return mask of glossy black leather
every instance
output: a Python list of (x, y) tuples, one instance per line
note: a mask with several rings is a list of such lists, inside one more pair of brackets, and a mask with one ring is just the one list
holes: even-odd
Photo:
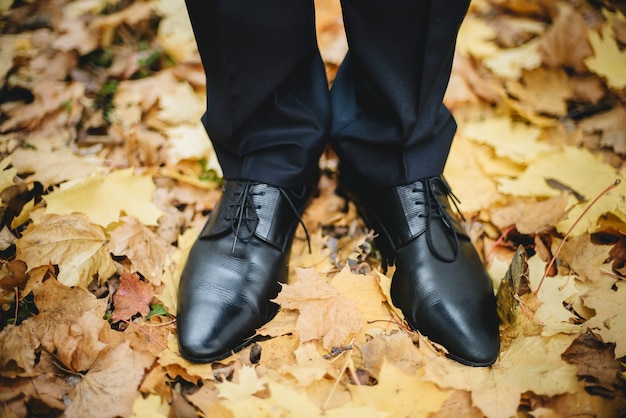
[(355, 190), (344, 184), (344, 190), (357, 206), (366, 223), (378, 233), (376, 241), (386, 262), (396, 266), (391, 285), (392, 302), (402, 310), (410, 327), (419, 331), (448, 350), (448, 356), (461, 363), (474, 366), (488, 366), (496, 361), (500, 349), (499, 332), (499, 322), (492, 282), (460, 221), (450, 206), (451, 192), (446, 182), (441, 177), (431, 177), (406, 185), (381, 189)]
[(266, 184), (232, 180), (226, 183), (222, 198), (215, 208), (197, 240), (192, 247), (181, 277), (178, 294), (177, 330), (180, 352), (186, 358), (195, 362), (209, 362), (221, 359), (249, 344), (256, 330), (272, 318), (279, 306), (269, 300), (276, 297), (280, 289), (280, 282), (286, 282), (288, 275), (288, 261), (291, 244), (302, 211), (308, 202), (311, 189), (304, 187), (299, 191), (277, 188)]

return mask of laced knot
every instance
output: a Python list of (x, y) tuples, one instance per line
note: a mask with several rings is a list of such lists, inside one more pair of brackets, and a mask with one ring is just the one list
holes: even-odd
[[(452, 202), (455, 212), (460, 215), (461, 219), (465, 220), (458, 207), (459, 200), (452, 192), (450, 187), (445, 180), (439, 177), (426, 178), (423, 182), (424, 189), (423, 194), (424, 201), (417, 201), (416, 204), (420, 205), (424, 205), (425, 211), (418, 216), (426, 218), (427, 229), (426, 227), (427, 241), (429, 248), (435, 257), (445, 262), (452, 262), (458, 257), (460, 246), (459, 235), (450, 216), (449, 208), (449, 202)], [(452, 248), (452, 254), (448, 255), (442, 252), (438, 247), (432, 231), (439, 226), (447, 230), (446, 236)], [(419, 192), (419, 189), (415, 188), (412, 192)]]
[(259, 221), (256, 210), (260, 208), (256, 208), (252, 196), (264, 193), (262, 192), (253, 192), (253, 182), (244, 182), (241, 189), (233, 193), (238, 197), (236, 201), (228, 206), (231, 214), (223, 219), (230, 221), (231, 229), (235, 236), (231, 252), (235, 251), (238, 240), (247, 241), (253, 236)]
[[(238, 240), (245, 242), (253, 237), (260, 220), (257, 211), (261, 209), (262, 205), (255, 205), (254, 196), (260, 196), (265, 195), (265, 190), (258, 191), (254, 187), (262, 183), (246, 181), (241, 183), (242, 187), (233, 194), (238, 197), (235, 202), (229, 205), (229, 212), (232, 214), (223, 218), (230, 222), (230, 227), (234, 235), (232, 250), (234, 253)], [(294, 213), (298, 220), (299, 224), (303, 227), (307, 240), (309, 252), (311, 252), (311, 247), (310, 236), (297, 208), (296, 208), (289, 195), (283, 188), (278, 188), (281, 195), (286, 201)]]

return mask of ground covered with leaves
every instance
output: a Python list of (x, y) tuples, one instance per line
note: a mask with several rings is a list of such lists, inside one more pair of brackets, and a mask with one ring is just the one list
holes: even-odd
[[(350, 206), (334, 193), (336, 161), (330, 152), (323, 157), (320, 192), (304, 216), (313, 248), (309, 253), (303, 231), (297, 231), (290, 280), (277, 298), (283, 309), (259, 333), (258, 341), (236, 355), (212, 364), (192, 364), (180, 357), (176, 344), (176, 285), (189, 248), (220, 194), (220, 170), (199, 119), (204, 110), (204, 76), (182, 1), (164, 0), (1, 0), (0, 5), (0, 218), (0, 400), (3, 417), (41, 416), (92, 417), (140, 416), (283, 417), (620, 417), (626, 413), (626, 175), (626, 25), (624, 1), (475, 0), (462, 27), (446, 102), (460, 124), (446, 170), (473, 238), (492, 277), (501, 315), (502, 352), (494, 367), (473, 369), (446, 359), (444, 349), (406, 328), (388, 296), (392, 269), (383, 275), (372, 236)], [(330, 81), (347, 48), (337, 0), (318, 2), (318, 34)]]

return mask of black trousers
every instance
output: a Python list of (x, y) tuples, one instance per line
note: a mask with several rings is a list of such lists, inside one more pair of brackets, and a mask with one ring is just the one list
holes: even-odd
[(469, 5), (469, 0), (341, 0), (349, 51), (338, 72), (330, 92), (316, 40), (313, 0), (187, 0), (187, 5), (207, 79), (207, 109), (203, 121), (227, 179), (251, 179), (282, 187), (293, 187), (309, 180), (316, 174), (320, 156), (327, 140), (339, 156), (342, 167), (358, 176), (367, 184), (379, 186), (395, 186), (442, 173), (456, 127), (454, 120), (442, 101), (449, 79), (457, 33)]

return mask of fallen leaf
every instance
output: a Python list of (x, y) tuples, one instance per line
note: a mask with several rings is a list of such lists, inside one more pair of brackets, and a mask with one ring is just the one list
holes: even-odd
[[(546, 179), (554, 179), (576, 191), (590, 202), (605, 188), (613, 184), (616, 180), (620, 180), (622, 185), (607, 193), (588, 211), (584, 217), (571, 232), (572, 235), (579, 235), (585, 232), (593, 232), (597, 227), (598, 218), (607, 213), (613, 213), (626, 222), (626, 202), (623, 197), (624, 192), (622, 175), (612, 167), (604, 163), (596, 156), (586, 150), (568, 146), (564, 146), (558, 151), (537, 156), (531, 165), (521, 175), (514, 179), (499, 178), (499, 189), (503, 193), (520, 196), (553, 196), (561, 193), (546, 183)], [(557, 225), (557, 229), (561, 232), (567, 232), (588, 204), (577, 204), (570, 209), (568, 218)], [(582, 171), (579, 167), (586, 167)]]
[(600, 34), (592, 29), (587, 31), (589, 41), (594, 51), (594, 56), (584, 59), (585, 63), (590, 70), (604, 77), (610, 87), (620, 90), (626, 87), (626, 74), (623, 69), (626, 68), (626, 51), (621, 51), (614, 37), (614, 32), (611, 23), (607, 22), (601, 26)]
[(570, 237), (563, 245), (560, 250), (558, 256), (564, 262), (575, 272), (582, 281), (589, 280), (600, 280), (605, 274), (600, 268), (609, 258), (609, 253), (612, 247), (609, 245), (601, 245), (592, 243), (589, 233), (576, 236)]
[(545, 114), (557, 117), (563, 117), (567, 112), (567, 101), (572, 95), (572, 88), (567, 74), (561, 69), (548, 69), (541, 67), (528, 71), (523, 71), (520, 81), (510, 80), (505, 84), (509, 93), (525, 106), (530, 108), (534, 112), (540, 114)]
[(373, 376), (379, 377), (383, 364), (387, 362), (402, 370), (408, 374), (416, 373), (422, 362), (422, 356), (407, 333), (403, 332), (394, 332), (387, 334), (380, 334), (367, 341), (363, 344), (358, 345), (362, 356), (365, 367)]
[(237, 372), (237, 383), (226, 380), (215, 384), (219, 391), (219, 397), (225, 399), (235, 402), (243, 401), (247, 398), (267, 389), (266, 383), (264, 379), (258, 377), (254, 367), (244, 366)]
[(533, 39), (525, 44), (515, 48), (504, 49), (493, 55), (487, 58), (483, 61), (484, 65), (495, 75), (504, 79), (519, 79), (522, 75), (523, 70), (531, 70), (541, 66), (542, 60), (539, 51), (540, 39)]
[[(382, 364), (377, 386), (363, 386), (349, 385), (353, 398), (353, 406), (370, 406), (381, 412), (386, 412), (393, 417), (428, 417), (430, 413), (438, 411), (443, 403), (450, 395), (452, 391), (437, 387), (433, 382), (424, 379), (424, 368), (419, 369), (415, 374), (410, 374), (387, 361)], [(393, 402), (388, 401), (393, 398)]]
[(83, 179), (65, 182), (56, 190), (45, 196), (47, 213), (63, 215), (79, 212), (85, 215), (93, 222), (104, 227), (119, 220), (121, 213), (133, 216), (145, 225), (156, 225), (161, 212), (152, 202), (155, 186), (150, 175), (134, 174), (133, 169), (118, 170), (106, 175), (99, 173)]
[(120, 284), (113, 296), (114, 309), (113, 314), (115, 319), (129, 320), (133, 316), (138, 313), (145, 317), (150, 311), (150, 304), (154, 291), (152, 285), (141, 281), (137, 274), (132, 274), (128, 272), (124, 272), (120, 278)]
[(535, 234), (548, 231), (566, 217), (566, 206), (568, 203), (568, 196), (566, 192), (559, 195), (542, 201), (519, 201), (505, 207), (490, 209), (490, 219), (500, 230), (504, 231), (510, 226), (515, 225), (517, 231), (523, 234)]
[(553, 147), (545, 143), (538, 141), (541, 130), (534, 126), (527, 124), (516, 122), (507, 117), (494, 117), (479, 121), (466, 123), (460, 127), (463, 134), (468, 138), (480, 143), (489, 145), (494, 149), (497, 156), (506, 157), (511, 159), (516, 162), (527, 163), (536, 159), (541, 155), (553, 151)]
[(86, 289), (96, 274), (102, 283), (117, 271), (107, 248), (107, 239), (103, 229), (90, 223), (84, 215), (52, 215), (46, 217), (41, 223), (31, 224), (17, 243), (16, 250), (16, 258), (22, 260), (29, 266), (29, 271), (37, 267), (51, 264), (59, 266), (58, 280), (69, 287), (78, 286)]
[(125, 256), (132, 262), (132, 272), (138, 272), (148, 280), (154, 286), (160, 286), (166, 264), (169, 260), (168, 254), (171, 247), (163, 239), (133, 217), (126, 216), (121, 218), (123, 223), (110, 232), (109, 250), (114, 255), (121, 256)]
[(337, 289), (341, 295), (355, 302), (359, 315), (366, 324), (364, 330), (367, 333), (375, 329), (387, 331), (387, 332), (400, 329), (400, 325), (392, 314), (379, 285), (377, 281), (377, 275), (374, 271), (366, 275), (352, 273), (349, 267), (345, 267), (330, 281), (331, 285)]
[(136, 399), (141, 396), (137, 389), (145, 373), (145, 369), (149, 367), (152, 361), (152, 357), (134, 351), (130, 348), (129, 343), (125, 342), (120, 344), (111, 350), (107, 356), (100, 360), (85, 374), (81, 375), (78, 383), (69, 397), (69, 405), (63, 415), (69, 418), (81, 418), (87, 416), (95, 418), (113, 418), (119, 416), (131, 416), (133, 409), (133, 405)]
[(596, 311), (596, 315), (583, 324), (587, 327), (600, 335), (604, 343), (615, 343), (615, 358), (620, 358), (626, 356), (626, 311), (623, 306), (626, 306), (626, 283), (618, 282), (614, 285), (615, 289), (598, 289), (582, 296), (584, 304), (588, 307)]
[(347, 343), (351, 335), (360, 332), (363, 326), (363, 320), (359, 313), (355, 302), (339, 293), (337, 289), (331, 285), (313, 270), (296, 269), (298, 281), (293, 284), (285, 284), (275, 301), (284, 309), (294, 309), (300, 312), (295, 329), (299, 336), (301, 342), (322, 339), (324, 349), (330, 350), (333, 346), (339, 346)]
[(562, 66), (566, 68), (571, 68), (580, 73), (585, 72), (586, 68), (583, 61), (594, 53), (586, 35), (586, 30), (587, 26), (582, 15), (572, 4), (565, 2), (560, 2), (554, 6), (557, 13), (541, 40), (539, 48), (542, 57), (543, 63), (550, 67), (557, 68)]
[(0, 333), (0, 375), (6, 377), (14, 378), (18, 376), (30, 376), (33, 374), (36, 362), (36, 350), (40, 344), (40, 339), (34, 334), (29, 321), (25, 321), (20, 326), (10, 325), (6, 326)]
[(569, 348), (563, 353), (563, 359), (570, 364), (578, 366), (578, 376), (584, 383), (587, 392), (591, 393), (595, 393), (605, 397), (614, 397), (619, 395), (619, 391), (623, 384), (618, 377), (622, 368), (619, 361), (615, 359), (614, 344), (605, 344), (592, 332), (588, 330), (579, 335)]
[(531, 391), (538, 395), (553, 396), (564, 393), (575, 393), (578, 389), (576, 374), (577, 368), (564, 362), (561, 358), (561, 354), (571, 343), (574, 337), (560, 336), (546, 338), (538, 336), (521, 336), (512, 341), (509, 347), (503, 350), (498, 361), (491, 368), (470, 368), (438, 356), (432, 356), (424, 362), (425, 374), (423, 378), (443, 388), (450, 388), (471, 391), (473, 405), (479, 408), (489, 418), (516, 416), (521, 394)]

